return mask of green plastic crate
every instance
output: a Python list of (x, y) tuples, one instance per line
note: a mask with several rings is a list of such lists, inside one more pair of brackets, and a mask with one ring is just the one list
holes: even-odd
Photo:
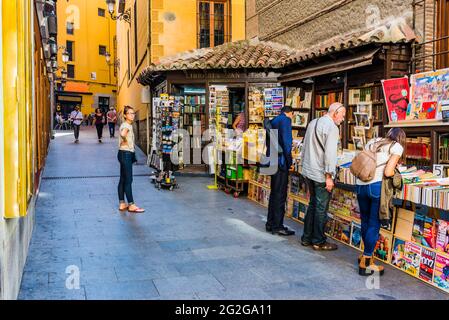
[(243, 166), (241, 165), (233, 166), (235, 165), (227, 165), (226, 170), (226, 177), (229, 179), (243, 179)]

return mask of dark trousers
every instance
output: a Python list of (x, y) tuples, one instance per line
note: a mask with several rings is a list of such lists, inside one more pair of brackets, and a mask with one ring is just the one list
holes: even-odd
[(76, 140), (78, 140), (79, 136), (80, 129), (80, 125), (75, 125), (75, 124), (73, 125), (74, 129), (74, 135)]
[(360, 209), (361, 219), (361, 232), (364, 245), (364, 255), (368, 256), (372, 256), (379, 237), (380, 225), (379, 213), (381, 192), (381, 181), (366, 185), (357, 185), (357, 196)]
[(98, 139), (101, 139), (102, 137), (103, 129), (104, 125), (102, 124), (96, 124), (97, 133)]
[(279, 167), (278, 170), (275, 174), (271, 176), (271, 191), (269, 201), (268, 213), (266, 226), (271, 227), (273, 231), (278, 231), (282, 229), (283, 225), (288, 188), (288, 170), (281, 170)]
[(304, 227), (304, 232), (301, 240), (306, 243), (319, 244), (323, 244), (327, 239), (324, 232), (327, 219), (327, 213), (331, 196), (331, 193), (326, 190), (326, 183), (320, 183), (310, 179), (306, 178), (306, 181), (310, 195), (310, 202), (305, 216)]
[(134, 203), (132, 192), (133, 171), (132, 166), (133, 162), (133, 156), (132, 152), (120, 150), (118, 152), (118, 160), (120, 163), (120, 178), (118, 186), (118, 196), (120, 202), (124, 202), (125, 197), (125, 193), (127, 200), (130, 205)]
[(116, 124), (114, 123), (108, 123), (110, 135), (112, 137), (114, 137), (115, 133), (115, 128)]

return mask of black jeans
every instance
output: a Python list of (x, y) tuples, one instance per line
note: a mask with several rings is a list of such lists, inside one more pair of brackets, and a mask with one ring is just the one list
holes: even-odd
[(115, 133), (115, 128), (116, 124), (114, 123), (108, 123), (110, 135), (112, 137), (114, 137)]
[(120, 202), (124, 202), (125, 197), (125, 193), (127, 200), (130, 205), (134, 203), (132, 192), (133, 171), (132, 167), (133, 163), (133, 152), (120, 150), (119, 149), (117, 157), (120, 164), (120, 180), (118, 186), (118, 196)]
[(103, 129), (104, 125), (102, 124), (96, 124), (97, 133), (98, 137), (98, 139), (101, 139), (102, 137)]
[(288, 170), (283, 170), (279, 168), (275, 174), (271, 176), (271, 191), (269, 201), (268, 213), (266, 226), (271, 228), (274, 231), (278, 231), (282, 229), (283, 225), (288, 188)]
[(325, 225), (327, 221), (327, 213), (331, 196), (331, 193), (325, 189), (325, 183), (320, 183), (310, 179), (306, 178), (306, 182), (310, 193), (310, 199), (309, 206), (306, 213), (304, 224), (304, 232), (301, 240), (307, 243), (318, 244), (322, 244), (326, 242), (325, 229)]
[(75, 124), (73, 125), (74, 129), (74, 135), (76, 140), (78, 140), (79, 136), (80, 129), (80, 125), (75, 125)]

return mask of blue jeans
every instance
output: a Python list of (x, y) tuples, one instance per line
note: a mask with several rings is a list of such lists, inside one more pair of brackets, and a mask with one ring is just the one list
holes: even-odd
[(132, 171), (133, 159), (133, 152), (120, 150), (119, 149), (117, 157), (120, 164), (120, 180), (118, 186), (118, 196), (120, 202), (124, 202), (124, 198), (126, 193), (126, 197), (129, 204), (133, 204), (134, 202), (132, 192), (133, 170)]
[(301, 240), (306, 243), (316, 244), (317, 245), (325, 243), (327, 239), (324, 232), (326, 223), (328, 218), (327, 213), (331, 196), (331, 193), (326, 190), (326, 184), (322, 183), (306, 178), (306, 182), (310, 193), (310, 201), (306, 213), (304, 223), (304, 232)]
[(379, 213), (382, 181), (366, 185), (357, 185), (357, 197), (360, 209), (361, 217), (361, 228), (362, 238), (364, 245), (364, 256), (372, 256), (379, 237), (380, 225)]
[(114, 137), (115, 133), (115, 128), (116, 124), (114, 123), (110, 123), (112, 122), (108, 123), (110, 135), (112, 137)]

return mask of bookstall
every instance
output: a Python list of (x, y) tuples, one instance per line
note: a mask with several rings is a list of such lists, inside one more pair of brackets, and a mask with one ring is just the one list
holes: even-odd
[[(406, 77), (411, 56), (410, 45), (404, 42), (384, 44), (373, 43), (301, 58), (294, 51), (291, 55), (294, 59), (285, 59), (282, 68), (266, 66), (264, 70), (245, 69), (243, 65), (230, 70), (209, 69), (182, 71), (176, 69), (161, 71), (154, 77), (142, 82), (171, 94), (186, 95), (186, 90), (195, 87), (200, 98), (189, 104), (205, 105), (205, 109), (194, 109), (205, 116), (194, 119), (215, 133), (211, 139), (215, 139), (217, 157), (234, 159), (230, 165), (214, 166), (212, 171), (218, 173), (225, 189), (239, 192), (238, 180), (248, 181), (248, 198), (267, 208), (270, 192), (270, 176), (260, 174), (257, 164), (264, 145), (263, 120), (278, 114), (283, 105), (290, 105), (294, 111), (294, 118), (292, 122), (294, 167), (289, 178), (286, 215), (297, 222), (303, 223), (309, 199), (300, 167), (299, 146), (310, 120), (323, 115), (331, 103), (338, 101), (347, 106), (347, 117), (340, 127), (340, 140), (338, 164), (340, 168), (337, 184), (330, 202), (326, 230), (328, 236), (356, 249), (362, 251), (360, 212), (355, 192), (355, 179), (349, 171), (350, 162), (368, 140), (377, 136), (383, 136), (390, 127), (399, 126), (407, 132), (406, 165), (402, 168), (405, 188), (397, 197), (392, 222), (388, 229), (382, 229), (374, 254), (376, 258), (449, 293), (449, 165), (449, 128), (445, 122), (449, 115), (449, 97), (449, 77), (446, 70)], [(245, 111), (247, 130), (239, 137), (228, 138), (225, 129), (231, 127), (237, 113)], [(211, 57), (214, 61), (245, 60), (233, 51), (230, 59)], [(228, 181), (235, 181), (232, 190)]]

